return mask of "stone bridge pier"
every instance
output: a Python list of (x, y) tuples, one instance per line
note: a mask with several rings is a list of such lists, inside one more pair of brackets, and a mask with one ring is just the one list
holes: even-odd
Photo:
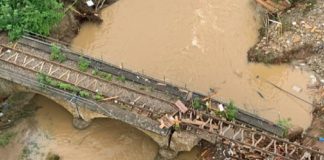
[[(0, 97), (7, 97), (13, 94), (22, 93), (39, 94), (55, 102), (72, 114), (74, 118), (72, 122), (74, 127), (78, 129), (86, 129), (90, 125), (92, 120), (96, 118), (109, 118), (116, 119), (116, 117), (105, 114), (100, 110), (85, 106), (79, 103), (75, 103), (77, 97), (66, 97), (65, 95), (52, 93), (48, 94), (46, 91), (38, 90), (34, 90), (28, 87), (23, 86), (10, 81), (6, 80), (0, 78)], [(157, 134), (157, 133), (143, 129), (137, 125), (130, 124), (131, 126), (136, 128), (141, 131), (159, 145), (159, 151), (156, 157), (156, 160), (166, 160), (173, 159), (177, 156), (179, 152), (185, 151), (189, 151), (195, 146), (196, 146), (201, 139), (197, 136), (191, 133), (185, 131), (179, 132), (170, 133), (166, 135)], [(118, 120), (124, 121), (119, 118)]]

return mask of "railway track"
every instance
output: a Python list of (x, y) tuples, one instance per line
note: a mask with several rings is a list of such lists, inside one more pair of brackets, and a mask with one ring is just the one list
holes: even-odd
[(35, 75), (38, 73), (44, 73), (51, 78), (58, 81), (74, 85), (93, 94), (99, 93), (106, 97), (119, 97), (113, 102), (120, 104), (123, 108), (127, 107), (130, 111), (134, 111), (139, 114), (147, 116), (155, 120), (165, 114), (174, 114), (175, 111), (173, 102), (156, 97), (147, 94), (118, 84), (95, 76), (88, 73), (82, 72), (74, 68), (62, 64), (47, 60), (46, 58), (34, 55), (34, 54), (21, 51), (9, 46), (1, 45), (0, 52), (0, 60), (7, 63), (17, 66), (24, 70), (27, 70), (34, 73)]
[[(202, 99), (207, 96), (197, 92), (191, 91), (186, 88), (180, 87), (176, 85), (163, 81), (138, 73), (132, 71), (124, 68), (122, 68), (95, 58), (82, 55), (86, 58), (91, 62), (90, 66), (93, 68), (97, 68), (102, 71), (109, 73), (116, 76), (124, 76), (129, 84), (134, 84), (141, 87), (134, 88), (140, 90), (143, 85), (144, 86), (155, 90), (150, 93), (160, 93), (157, 95), (166, 95), (178, 98), (170, 101), (175, 101), (179, 99), (183, 101), (187, 101), (189, 97)], [(23, 48), (32, 48), (32, 50), (36, 50), (50, 55), (50, 46), (54, 43), (60, 45), (63, 53), (66, 55), (69, 60), (73, 61), (77, 61), (81, 53), (74, 52), (67, 47), (70, 45), (60, 41), (49, 37), (45, 37), (31, 32), (27, 32), (22, 39), (18, 41), (19, 46)], [(280, 127), (267, 120), (247, 112), (238, 108), (237, 121), (251, 127), (257, 128), (263, 131), (265, 131), (278, 136), (283, 136), (283, 129)], [(217, 105), (221, 103), (225, 105), (226, 103), (222, 102), (221, 100), (211, 99), (212, 105)]]
[(168, 100), (145, 93), (101, 78), (88, 73), (82, 72), (71, 66), (50, 61), (45, 57), (36, 55), (29, 52), (19, 50), (9, 46), (0, 45), (0, 61), (15, 66), (32, 73), (36, 76), (37, 73), (44, 73), (53, 79), (74, 85), (93, 94), (100, 93), (106, 97), (118, 97), (117, 101), (110, 101), (106, 103), (117, 103), (123, 108), (149, 118), (157, 120), (166, 114), (178, 116), (181, 122), (180, 127), (193, 133), (198, 134), (207, 134), (215, 136), (224, 140), (224, 143), (231, 144), (231, 156), (238, 159), (271, 159), (278, 160), (285, 159), (289, 160), (294, 159), (301, 159), (323, 160), (324, 154), (311, 148), (308, 148), (303, 146), (272, 135), (268, 133), (259, 131), (252, 127), (241, 122), (230, 122), (219, 117), (208, 115), (202, 112), (191, 110), (185, 113), (177, 112), (173, 101)]
[(296, 142), (290, 142), (287, 140), (270, 134), (265, 132), (260, 132), (255, 129), (244, 126), (246, 125), (239, 124), (232, 122), (227, 121), (221, 118), (205, 114), (198, 111), (190, 110), (184, 114), (179, 111), (177, 115), (181, 121), (180, 125), (182, 129), (194, 132), (199, 135), (200, 134), (209, 134), (216, 135), (224, 140), (224, 143), (228, 142), (231, 147), (230, 153), (232, 158), (239, 159), (252, 159), (250, 160), (259, 159), (288, 160), (324, 160), (324, 153), (318, 151), (301, 145)]

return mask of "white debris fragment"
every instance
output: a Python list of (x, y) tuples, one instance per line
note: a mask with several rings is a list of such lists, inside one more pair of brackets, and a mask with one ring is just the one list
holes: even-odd
[(324, 79), (321, 79), (320, 82), (323, 83), (324, 83)]
[(218, 107), (221, 112), (225, 111), (224, 110), (223, 104), (219, 104)]
[(89, 1), (86, 1), (88, 7), (90, 7), (94, 6), (94, 2), (91, 0), (87, 0)]
[(310, 75), (311, 80), (312, 79), (316, 79), (317, 78), (313, 75)]
[(310, 75), (311, 83), (313, 86), (317, 81), (317, 80), (315, 76), (314, 75)]
[(302, 90), (302, 88), (295, 85), (292, 87), (293, 90), (297, 92), (301, 92)]
[(292, 25), (296, 26), (298, 24), (295, 22), (296, 21), (292, 22)]

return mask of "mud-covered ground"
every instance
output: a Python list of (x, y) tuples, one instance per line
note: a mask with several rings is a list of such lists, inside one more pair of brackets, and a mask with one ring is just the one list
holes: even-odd
[(92, 7), (88, 7), (84, 1), (79, 1), (71, 0), (61, 0), (64, 4), (65, 16), (64, 16), (62, 21), (58, 26), (54, 28), (52, 32), (51, 37), (58, 39), (64, 42), (70, 43), (72, 40), (78, 33), (82, 23), (87, 22), (101, 23), (102, 19), (100, 18), (99, 13), (102, 9), (112, 4), (118, 0), (104, 0), (106, 1), (98, 0), (94, 0), (95, 5)]

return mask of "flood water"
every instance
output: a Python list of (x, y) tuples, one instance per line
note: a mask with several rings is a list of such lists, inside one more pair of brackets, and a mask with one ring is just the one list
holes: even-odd
[[(226, 101), (232, 100), (241, 108), (275, 122), (279, 118), (292, 118), (292, 123), (306, 128), (311, 122), (310, 106), (255, 77), (258, 75), (272, 82), (286, 90), (304, 99), (311, 101), (306, 86), (309, 80), (309, 74), (298, 69), (294, 69), (288, 65), (272, 66), (267, 66), (259, 64), (248, 64), (247, 59), (247, 50), (257, 42), (259, 23), (258, 17), (251, 0), (235, 0), (231, 1), (217, 0), (120, 0), (102, 11), (101, 15), (104, 21), (101, 25), (89, 24), (84, 24), (79, 35), (75, 39), (72, 45), (78, 51), (81, 47), (83, 52), (117, 65), (121, 64), (125, 67), (161, 79), (165, 77), (167, 81), (194, 90), (207, 94), (210, 88), (217, 90), (218, 94), (216, 98)], [(67, 160), (89, 160), (93, 159), (104, 160), (126, 160), (130, 159), (153, 160), (158, 150), (158, 145), (141, 132), (125, 124), (114, 120), (104, 119), (96, 119), (87, 130), (78, 131), (72, 127), (72, 116), (60, 106), (43, 97), (36, 97), (35, 101), (42, 108), (37, 111), (35, 118), (38, 134), (33, 134), (42, 151), (55, 153)], [(193, 152), (181, 154), (178, 160), (193, 160), (198, 152), (196, 148)], [(293, 85), (302, 88), (302, 92), (297, 92), (292, 89)]]
[[(163, 1), (157, 0), (120, 0), (104, 10), (101, 14), (104, 21), (101, 25), (97, 25), (89, 23), (82, 26), (80, 34), (75, 39), (72, 45), (77, 50), (81, 50), (85, 53), (117, 65), (122, 65), (126, 68), (152, 76), (172, 83), (205, 93), (211, 88), (218, 91), (217, 98), (226, 101), (233, 100), (239, 107), (270, 120), (275, 121), (281, 118), (291, 118), (293, 124), (306, 128), (311, 123), (311, 106), (256, 78), (257, 74), (288, 91), (308, 101), (312, 101), (308, 95), (306, 85), (309, 80), (309, 74), (285, 65), (277, 66), (267, 66), (259, 64), (247, 64), (247, 50), (258, 41), (258, 30), (260, 23), (252, 0), (236, 0), (232, 1), (216, 0), (167, 0)], [(296, 92), (291, 88), (302, 88), (302, 92)]]
[(62, 107), (47, 98), (38, 95), (34, 100), (37, 106), (40, 106), (33, 118), (36, 125), (33, 127), (38, 129), (32, 135), (32, 136), (23, 141), (27, 144), (35, 144), (38, 146), (38, 150), (34, 152), (31, 148), (32, 153), (30, 158), (34, 160), (41, 160), (45, 159), (43, 156), (50, 152), (57, 154), (64, 160), (132, 160), (136, 159), (141, 160), (152, 160), (156, 155), (158, 148), (157, 144), (147, 136), (138, 130), (122, 122), (110, 119), (95, 119), (87, 129), (83, 130), (75, 129), (72, 125), (72, 115)]

